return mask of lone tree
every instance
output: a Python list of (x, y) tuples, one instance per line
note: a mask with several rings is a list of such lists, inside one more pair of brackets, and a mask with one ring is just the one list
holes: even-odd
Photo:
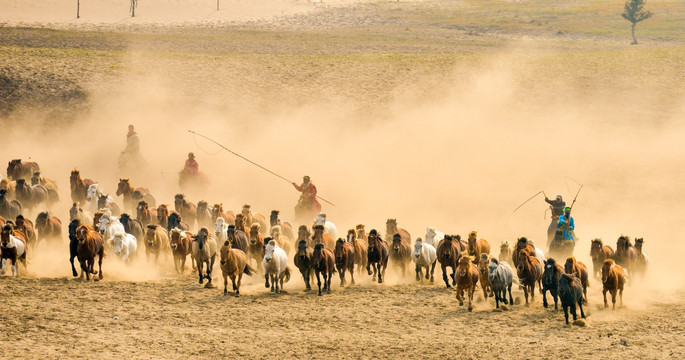
[(644, 5), (644, 0), (630, 0), (625, 3), (624, 10), (622, 14), (624, 18), (632, 23), (631, 29), (632, 33), (633, 41), (631, 44), (634, 45), (638, 43), (635, 34), (635, 27), (637, 23), (647, 19), (651, 17), (652, 13), (643, 9)]

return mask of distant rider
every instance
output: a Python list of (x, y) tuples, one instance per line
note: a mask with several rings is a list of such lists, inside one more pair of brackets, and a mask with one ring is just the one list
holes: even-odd
[(183, 170), (192, 176), (197, 176), (199, 173), (199, 165), (198, 163), (195, 159), (194, 153), (190, 152), (188, 155), (188, 159), (185, 162), (184, 168)]
[(549, 204), (552, 211), (551, 221), (548, 227), (547, 232), (548, 239), (547, 240), (547, 247), (549, 247), (554, 237), (559, 221), (559, 217), (563, 215), (566, 204), (563, 200), (562, 195), (557, 195), (555, 200), (551, 200), (545, 197), (545, 201)]
[(566, 207), (563, 214), (559, 218), (557, 228), (562, 231), (563, 237), (565, 241), (571, 241), (575, 242), (574, 227), (575, 229), (574, 220), (571, 216), (571, 207)]
[(298, 206), (311, 211), (318, 213), (321, 209), (321, 205), (316, 198), (317, 192), (316, 186), (311, 182), (310, 176), (304, 176), (302, 184), (298, 186), (294, 181), (292, 184), (298, 191), (302, 193), (299, 201)]

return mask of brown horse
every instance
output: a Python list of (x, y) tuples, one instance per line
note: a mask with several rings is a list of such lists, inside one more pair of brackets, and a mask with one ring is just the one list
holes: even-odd
[(324, 231), (324, 225), (314, 225), (312, 229), (313, 230), (312, 241), (313, 245), (320, 244), (324, 244), (327, 248), (331, 249), (335, 249), (335, 240), (329, 234)]
[(71, 198), (74, 203), (78, 203), (81, 207), (86, 203), (87, 199), (87, 190), (89, 186), (95, 183), (92, 179), (87, 178), (82, 180), (79, 170), (75, 169), (71, 171), (70, 182)]
[(292, 240), (295, 239), (292, 226), (289, 222), (282, 222), (279, 217), (279, 210), (272, 210), (270, 216), (270, 225), (273, 229), (273, 227), (279, 225), (281, 226), (283, 235)]
[(11, 180), (26, 179), (30, 179), (33, 173), (41, 171), (39, 165), (35, 162), (24, 162), (20, 159), (15, 159), (8, 162), (7, 173), (8, 178)]
[(129, 179), (120, 179), (117, 187), (116, 196), (123, 196), (123, 200), (125, 209), (131, 210), (136, 207), (136, 199), (133, 198), (133, 194), (136, 190), (142, 196), (150, 194), (149, 189), (140, 187), (136, 188), (132, 185)]
[[(368, 234), (366, 234), (365, 227), (363, 224), (357, 224), (355, 228), (356, 235), (356, 239), (359, 239), (363, 241), (364, 242), (366, 242), (368, 237)], [(368, 246), (368, 244), (365, 245)]]
[(232, 225), (236, 225), (236, 215), (231, 210), (224, 212), (221, 203), (215, 203), (210, 211), (211, 215), (212, 225), (216, 223), (217, 218), (221, 217), (225, 220), (227, 224)]
[[(175, 269), (178, 274), (183, 274), (185, 269), (185, 263), (188, 255), (192, 255), (192, 233), (175, 228), (170, 231), (171, 238), (170, 241), (170, 245), (173, 255)], [(193, 257), (191, 256), (192, 269), (196, 268)]]
[(320, 275), (323, 274), (324, 285), (323, 290), (330, 294), (331, 290), (331, 282), (333, 274), (335, 271), (335, 257), (331, 249), (327, 248), (322, 244), (319, 243), (315, 245), (312, 255), (311, 263), (316, 275), (318, 288), (318, 295), (322, 296), (322, 291)]
[(155, 261), (158, 261), (160, 254), (164, 253), (168, 253), (170, 249), (169, 240), (168, 234), (166, 230), (160, 226), (156, 225), (147, 225), (147, 228), (145, 236), (146, 254), (148, 261), (151, 255), (155, 255)]
[(351, 284), (354, 285), (355, 284), (354, 277), (354, 273), (355, 249), (354, 245), (339, 238), (336, 242), (334, 253), (335, 257), (335, 264), (340, 276), (340, 287), (344, 286), (346, 282), (345, 275), (346, 271), (349, 271), (351, 278)]
[[(367, 268), (368, 275), (373, 275), (373, 281), (375, 281), (378, 275), (378, 283), (382, 283), (382, 279), (385, 275), (385, 271), (387, 267), (389, 252), (389, 248), (387, 243), (381, 239), (376, 230), (372, 229), (369, 233), (368, 237)], [(373, 273), (372, 273), (371, 269), (373, 266)]]
[(357, 271), (361, 272), (366, 266), (368, 259), (367, 254), (368, 248), (368, 244), (365, 240), (357, 239), (355, 229), (348, 229), (347, 242), (352, 244), (354, 248), (354, 263), (357, 264)]
[(609, 291), (612, 297), (613, 310), (615, 310), (617, 292), (619, 293), (620, 299), (620, 305), (623, 306), (622, 295), (625, 283), (625, 277), (623, 269), (620, 265), (614, 263), (613, 259), (608, 259), (604, 261), (602, 268), (602, 276), (604, 304), (605, 308), (609, 306), (607, 301), (606, 294)]
[(401, 234), (394, 234), (392, 239), (392, 243), (389, 256), (391, 263), (396, 267), (400, 267), (402, 271), (402, 276), (405, 277), (406, 275), (406, 267), (410, 264), (411, 260), (411, 248), (409, 245), (405, 244), (401, 237)]
[(500, 248), (500, 253), (498, 257), (499, 262), (500, 261), (507, 261), (512, 258), (512, 254), (508, 241), (505, 241), (501, 243)]
[(299, 245), (299, 242), (303, 240), (306, 241), (308, 247), (312, 247), (313, 249), (313, 241), (311, 237), (311, 233), (306, 225), (300, 225), (298, 229), (298, 234), (297, 239), (295, 243)]
[[(86, 273), (86, 280), (90, 282), (90, 274), (97, 275), (100, 280), (103, 279), (102, 264), (102, 260), (104, 256), (104, 242), (99, 232), (95, 231), (90, 226), (82, 225), (77, 228), (76, 232), (78, 241), (77, 250), (77, 257), (81, 266), (81, 274), (80, 279), (83, 279), (83, 274)], [(99, 271), (94, 271), (94, 264), (96, 255), (98, 258)]]
[[(208, 283), (204, 287), (212, 287), (212, 273), (217, 251), (217, 244), (215, 239), (209, 235), (207, 228), (201, 228), (197, 235), (193, 236), (192, 249), (192, 255), (196, 262), (199, 279), (199, 284), (203, 284), (203, 279), (207, 279)], [(203, 273), (203, 268), (206, 264), (206, 270), (204, 275)]]
[(269, 229), (264, 215), (257, 213), (252, 213), (250, 204), (244, 204), (241, 213), (245, 218), (247, 226), (251, 226), (253, 223), (258, 222), (261, 226), (261, 231), (263, 235), (267, 234)]
[[(173, 212), (179, 216), (178, 212), (169, 209), (169, 205), (165, 204), (160, 204), (156, 210), (156, 214), (157, 224), (168, 230), (170, 230), (169, 218)], [(148, 211), (143, 209), (143, 213), (144, 212)], [(143, 216), (148, 217), (144, 214)], [(150, 220), (150, 224), (151, 222), (153, 220)], [(152, 212), (152, 210), (149, 211)], [(140, 202), (139, 205), (140, 207)]]
[(259, 231), (259, 224), (255, 224), (250, 228), (249, 235), (249, 241), (247, 255), (249, 260), (254, 259), (257, 264), (257, 269), (260, 273), (263, 271), (262, 266), (262, 260), (264, 256), (264, 238)]
[(47, 178), (42, 177), (40, 171), (35, 171), (37, 172), (34, 172), (31, 178), (31, 185), (35, 185), (39, 184), (45, 186), (46, 188), (54, 190), (56, 192), (59, 190), (55, 181)]
[(489, 295), (493, 297), (494, 291), (493, 293), (492, 285), (489, 279), (489, 266), (490, 260), (489, 256), (485, 254), (481, 254), (478, 263), (479, 280), (484, 294), (484, 298), (487, 299)]
[[(136, 219), (142, 223), (144, 227), (150, 225), (153, 223), (153, 218), (156, 212), (149, 208), (148, 203), (142, 200), (138, 202), (137, 211), (137, 215)], [(161, 216), (167, 222), (168, 216)], [(162, 226), (166, 229), (168, 223), (165, 223), (165, 226)], [(159, 211), (157, 211), (157, 215), (159, 216)]]
[(27, 219), (22, 215), (18, 215), (15, 220), (14, 229), (19, 231), (23, 234), (26, 241), (27, 245), (35, 246), (37, 242), (37, 237), (35, 228), (33, 223), (28, 219)]
[(535, 246), (529, 242), (527, 238), (523, 237), (517, 240), (517, 244), (514, 249), (512, 256), (512, 262), (514, 265), (514, 267), (518, 267), (518, 262), (520, 253), (526, 248), (530, 254), (535, 255)]
[(5, 271), (5, 264), (9, 259), (11, 262), (13, 276), (17, 276), (19, 272), (17, 261), (18, 260), (24, 265), (25, 270), (27, 266), (26, 256), (27, 250), (26, 241), (23, 233), (13, 229), (11, 223), (7, 223), (2, 227), (2, 231), (0, 237), (0, 262), (4, 263), (1, 270), (3, 275)]
[(478, 279), (479, 279), (478, 270), (472, 259), (466, 256), (462, 256), (459, 261), (456, 274), (456, 287), (457, 285), (456, 297), (459, 301), (459, 305), (463, 307), (464, 301), (464, 291), (467, 290), (468, 300), (468, 310), (469, 312), (473, 310), (472, 301)]
[(636, 249), (631, 242), (629, 237), (625, 235), (622, 235), (618, 238), (616, 251), (614, 257), (615, 262), (626, 270), (628, 274), (632, 274), (636, 264), (637, 260), (638, 253)]
[(38, 243), (42, 240), (59, 240), (62, 232), (62, 224), (60, 220), (55, 216), (50, 215), (48, 212), (42, 212), (38, 214), (35, 223), (35, 227), (38, 234), (37, 241)]
[(98, 211), (93, 214), (93, 221), (92, 225), (93, 229), (98, 230), (99, 230), (99, 223), (101, 218), (104, 214), (104, 212), (100, 211)]
[(220, 268), (221, 268), (224, 281), (224, 295), (228, 295), (227, 286), (228, 281), (227, 280), (229, 276), (231, 279), (236, 298), (240, 296), (239, 290), (243, 274), (250, 276), (255, 272), (247, 263), (247, 258), (243, 250), (231, 248), (231, 245), (229, 241), (225, 241), (220, 250)]
[[(249, 232), (245, 229), (247, 228), (246, 223), (245, 217), (241, 214), (238, 214), (235, 219), (235, 226), (237, 230), (240, 230), (246, 233)], [(264, 233), (260, 230), (262, 230), (261, 224), (255, 224), (258, 225), (257, 229), (260, 233), (260, 234)], [(252, 226), (248, 227), (251, 228)]]
[(490, 246), (488, 242), (484, 239), (477, 239), (477, 231), (471, 231), (468, 236), (468, 254), (474, 257), (474, 263), (479, 263), (481, 254), (490, 255)]
[(643, 246), (644, 242), (643, 238), (635, 238), (635, 247), (638, 253), (637, 260), (635, 266), (635, 272), (641, 276), (644, 277), (649, 265), (649, 260), (647, 256), (643, 251)]
[(41, 205), (44, 203), (49, 206), (60, 200), (55, 196), (51, 197), (47, 188), (42, 185), (30, 185), (23, 179), (18, 179), (16, 185), (16, 194), (17, 200), (19, 200), (26, 209), (31, 209)]
[(529, 301), (534, 302), (535, 283), (541, 283), (543, 271), (542, 266), (536, 257), (534, 251), (532, 254), (529, 249), (525, 248), (518, 251), (517, 269), (517, 273), (520, 283), (523, 287), (527, 306), (529, 303), (528, 296), (530, 293), (531, 300)]
[(181, 194), (176, 194), (174, 200), (174, 205), (175, 209), (189, 225), (191, 227), (195, 225), (197, 217), (197, 206), (193, 203), (186, 200), (185, 195)]
[(243, 231), (235, 229), (235, 225), (229, 225), (227, 231), (227, 237), (232, 249), (238, 249), (247, 254), (248, 248), (248, 239), (247, 234)]
[(580, 279), (582, 286), (584, 299), (587, 304), (587, 287), (590, 287), (589, 280), (589, 273), (587, 267), (584, 263), (576, 261), (575, 257), (571, 256), (565, 261), (564, 269), (567, 274), (573, 275)]
[(307, 245), (307, 240), (298, 240), (298, 248), (294, 258), (294, 263), (299, 270), (303, 277), (306, 286), (306, 290), (311, 290), (311, 281), (313, 281), (314, 275), (312, 268), (311, 261), (313, 253), (313, 248)]
[(410, 249), (411, 245), (411, 237), (409, 232), (404, 229), (398, 227), (396, 219), (389, 218), (386, 222), (386, 231), (385, 242), (391, 243), (395, 234), (399, 234), (401, 238), (402, 243), (406, 244)]
[(608, 245), (603, 245), (602, 240), (600, 239), (593, 239), (591, 243), (591, 250), (590, 254), (592, 259), (593, 265), (593, 271), (595, 278), (599, 278), (599, 275), (601, 275), (601, 269), (605, 260), (613, 258), (614, 252), (612, 248)]
[[(439, 242), (436, 249), (437, 259), (441, 266), (444, 281), (447, 288), (451, 288), (452, 285), (456, 285), (456, 275), (458, 262), (462, 255), (462, 252), (456, 243), (460, 240), (456, 240), (450, 235), (445, 235), (444, 239)], [(453, 270), (451, 278), (452, 280), (451, 285), (448, 279), (447, 271), (447, 267), (451, 267)]]

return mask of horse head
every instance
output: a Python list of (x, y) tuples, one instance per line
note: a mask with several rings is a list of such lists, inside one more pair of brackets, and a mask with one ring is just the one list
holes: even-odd
[(489, 258), (487, 254), (484, 253), (480, 255), (480, 258), (478, 264), (478, 268), (481, 274), (481, 275), (486, 276), (487, 274), (488, 266), (489, 262)]
[(458, 271), (459, 276), (463, 278), (464, 277), (469, 273), (471, 268), (472, 258), (468, 256), (462, 256), (459, 261), (458, 267)]
[(305, 240), (300, 240), (298, 243), (298, 256), (302, 259), (304, 259), (306, 257), (307, 253), (307, 241)]
[(542, 283), (546, 285), (550, 285), (553, 284), (557, 269), (555, 259), (551, 258), (544, 260), (544, 268), (542, 276)]
[(497, 269), (499, 266), (499, 261), (495, 258), (491, 258), (489, 263), (488, 266), (489, 273), (488, 278), (492, 281), (496, 276)]
[(215, 222), (215, 231), (214, 229), (215, 236), (219, 237), (223, 234), (225, 225), (226, 224), (224, 219), (220, 217), (218, 217)]
[(147, 245), (150, 247), (153, 247), (157, 241), (156, 232), (158, 225), (154, 225), (150, 224), (151, 225), (147, 225), (147, 230), (145, 236)]
[(635, 248), (641, 252), (642, 252), (643, 242), (644, 242), (643, 238), (636, 238), (635, 241)]
[(241, 210), (241, 214), (246, 218), (247, 218), (250, 216), (251, 210), (251, 205), (248, 204), (244, 204)]
[(203, 227), (198, 232), (198, 233), (194, 239), (198, 242), (198, 249), (202, 251), (209, 235), (209, 233), (207, 229)]
[(622, 250), (627, 250), (630, 246), (631, 245), (629, 236), (625, 235), (622, 235), (618, 238), (617, 243), (617, 250), (621, 249)]
[(184, 205), (186, 201), (185, 198), (186, 197), (182, 194), (176, 194), (174, 198), (174, 205), (177, 210), (181, 209)]
[(395, 233), (397, 228), (397, 223), (396, 219), (389, 218), (386, 222), (386, 234), (388, 234)]
[(99, 185), (97, 184), (92, 184), (87, 188), (86, 197), (89, 201), (90, 200), (94, 198), (98, 195), (99, 191)]
[(259, 223), (254, 223), (250, 228), (249, 232), (250, 242), (253, 245), (255, 245), (260, 235), (260, 229), (261, 227)]
[(611, 267), (614, 265), (614, 261), (611, 259), (606, 259), (602, 265), (601, 276), (602, 283), (605, 283), (608, 279), (610, 273)]
[(111, 221), (111, 217), (107, 216), (104, 215), (100, 217), (99, 222), (99, 231), (101, 235), (105, 235), (104, 234)]
[(220, 263), (222, 266), (226, 265), (231, 248), (232, 247), (230, 242), (229, 241), (225, 241), (220, 249)]
[(113, 249), (115, 254), (118, 255), (122, 255), (123, 247), (123, 242), (125, 238), (126, 234), (119, 232), (117, 232), (113, 237)]
[(564, 265), (564, 271), (567, 273), (572, 273), (574, 269), (576, 262), (576, 261), (575, 257), (571, 256), (572, 257), (568, 257)]
[(413, 252), (413, 256), (415, 256), (415, 258), (419, 259), (422, 253), (423, 247), (423, 242), (421, 238), (417, 238), (417, 239), (414, 246), (415, 248)]
[(312, 261), (312, 266), (317, 267), (318, 267), (321, 262), (323, 255), (324, 244), (316, 244), (313, 251), (312, 258), (311, 263)]
[(392, 249), (396, 254), (400, 252), (402, 241), (400, 234), (395, 234), (393, 235), (392, 244)]
[(308, 229), (306, 225), (300, 225), (298, 229), (298, 240), (305, 240), (310, 238), (311, 234)]
[(276, 241), (272, 241), (271, 242), (272, 238), (268, 237), (264, 239), (265, 243), (264, 259), (268, 264), (273, 258), (274, 249), (277, 247)]
[(378, 240), (378, 236), (379, 236), (376, 230), (372, 229), (369, 233), (368, 238), (368, 244), (369, 252), (373, 251), (376, 248)]
[(272, 210), (270, 214), (270, 226), (272, 226), (272, 227), (279, 224), (279, 220), (278, 218), (279, 214), (279, 210)]
[(528, 261), (530, 256), (531, 256), (530, 251), (527, 249), (529, 248), (525, 248), (519, 252), (518, 259), (517, 263), (518, 263), (517, 269), (522, 272), (524, 268), (524, 263)]
[(335, 245), (334, 253), (335, 257), (338, 262), (342, 261), (343, 255), (347, 254), (346, 253), (345, 242), (342, 238), (338, 238)]
[(1, 240), (1, 244), (4, 249), (8, 246), (10, 239), (10, 235), (12, 231), (13, 230), (11, 225), (9, 224), (5, 224), (2, 228), (1, 237), (0, 235)]
[(346, 238), (348, 242), (353, 243), (356, 237), (355, 230), (353, 229), (349, 229)]
[(77, 230), (81, 225), (81, 224), (80, 220), (76, 219), (72, 219), (68, 227), (68, 234), (70, 241), (74, 241), (78, 240), (77, 237)]
[(120, 179), (119, 184), (118, 182), (117, 188), (116, 195), (119, 196), (125, 193), (127, 193), (132, 186), (131, 185), (129, 179)]

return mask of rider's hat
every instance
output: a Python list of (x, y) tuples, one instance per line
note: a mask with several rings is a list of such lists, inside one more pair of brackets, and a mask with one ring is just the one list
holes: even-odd
[(309, 176), (305, 175), (303, 178), (303, 179), (308, 181), (311, 180)]
[(571, 208), (570, 207), (566, 207), (564, 210), (564, 212), (570, 212), (571, 210)]
[(191, 153), (188, 153), (188, 156), (191, 158), (195, 158), (195, 156), (193, 152), (189, 152)]
[(558, 195), (557, 194), (556, 199), (561, 200), (562, 200), (562, 195)]

